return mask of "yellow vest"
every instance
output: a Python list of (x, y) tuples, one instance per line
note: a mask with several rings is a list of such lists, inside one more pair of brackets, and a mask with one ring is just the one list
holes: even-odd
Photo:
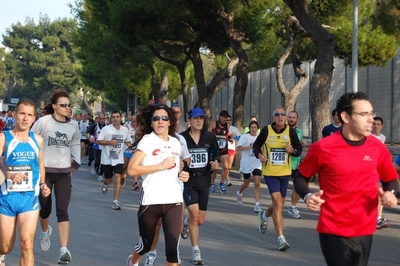
[(263, 164), (263, 175), (268, 176), (290, 176), (292, 171), (292, 160), (289, 158), (290, 154), (286, 152), (286, 145), (291, 143), (290, 138), (290, 127), (286, 126), (285, 130), (281, 133), (276, 133), (273, 129), (271, 125), (268, 125), (268, 136), (263, 147), (263, 154), (267, 154), (268, 159), (267, 163)]

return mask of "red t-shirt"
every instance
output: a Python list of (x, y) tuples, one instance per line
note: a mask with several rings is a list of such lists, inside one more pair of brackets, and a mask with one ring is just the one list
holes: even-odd
[(311, 177), (318, 173), (320, 187), (325, 193), (320, 197), (326, 201), (322, 204), (317, 227), (317, 231), (321, 233), (330, 234), (346, 237), (354, 237), (374, 234), (376, 227), (376, 223), (378, 199), (378, 179), (386, 182), (397, 179), (398, 175), (392, 163), (391, 155), (387, 147), (376, 138), (372, 136), (368, 136), (364, 144), (359, 146), (351, 146), (342, 138), (340, 130), (330, 136), (323, 139), (311, 145), (305, 158), (299, 166), (299, 170), (302, 175), (306, 177)]

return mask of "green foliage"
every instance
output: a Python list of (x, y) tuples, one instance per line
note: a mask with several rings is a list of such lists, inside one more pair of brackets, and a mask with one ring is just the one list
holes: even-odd
[[(77, 24), (76, 20), (70, 19), (59, 19), (52, 22), (47, 16), (43, 16), (39, 19), (39, 23), (35, 24), (34, 20), (28, 17), (24, 26), (20, 23), (12, 24), (11, 28), (4, 37), (3, 44), (7, 47), (12, 48), (10, 54), (5, 57), (5, 63), (7, 67), (7, 75), (17, 77), (20, 86), (15, 88), (19, 90), (27, 97), (38, 100), (44, 100), (46, 93), (54, 89), (62, 87), (70, 91), (76, 90), (79, 86), (81, 82), (74, 66), (79, 64), (72, 53), (74, 47), (71, 39), (72, 33), (77, 30)], [(19, 94), (15, 89), (13, 93)]]

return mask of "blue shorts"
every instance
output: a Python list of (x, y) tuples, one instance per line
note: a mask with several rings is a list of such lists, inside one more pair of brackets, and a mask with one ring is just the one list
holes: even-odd
[(12, 217), (16, 217), (18, 214), (38, 210), (39, 208), (39, 204), (38, 197), (33, 195), (33, 193), (12, 192), (5, 195), (0, 195), (0, 214)]
[(286, 197), (288, 185), (290, 178), (290, 176), (283, 176), (279, 177), (273, 176), (264, 176), (265, 183), (267, 184), (270, 194), (277, 192), (280, 192), (282, 197)]
[(124, 154), (123, 152), (124, 156), (128, 158), (129, 159), (132, 157), (133, 153), (124, 152)]

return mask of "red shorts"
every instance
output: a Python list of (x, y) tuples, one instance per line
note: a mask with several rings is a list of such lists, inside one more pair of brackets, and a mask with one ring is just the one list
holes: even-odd
[(236, 152), (235, 150), (228, 149), (228, 155), (230, 156), (234, 156)]

